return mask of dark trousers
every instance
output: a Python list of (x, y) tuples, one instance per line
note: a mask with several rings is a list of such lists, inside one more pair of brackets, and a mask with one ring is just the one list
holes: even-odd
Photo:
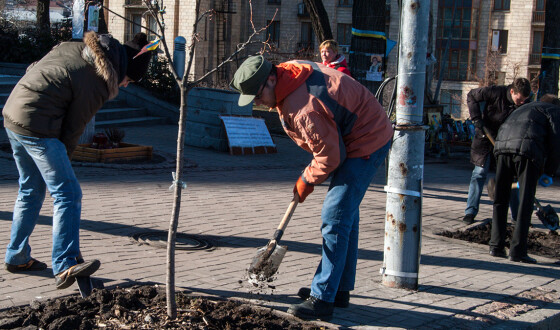
[(536, 189), (540, 171), (528, 158), (513, 154), (504, 154), (497, 157), (496, 183), (494, 206), (493, 204), (493, 213), (491, 239), (489, 245), (492, 247), (503, 248), (505, 244), (508, 207), (514, 177), (518, 177), (519, 187), (519, 200), (520, 200), (516, 224), (510, 246), (510, 256), (521, 257), (527, 255), (527, 239), (533, 207)]

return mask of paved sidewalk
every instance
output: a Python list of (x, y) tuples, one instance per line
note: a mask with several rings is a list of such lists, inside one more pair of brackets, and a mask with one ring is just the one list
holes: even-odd
[[(332, 327), (441, 329), (450, 328), (560, 328), (560, 265), (554, 260), (538, 257), (538, 265), (527, 265), (489, 256), (487, 246), (443, 238), (432, 233), (444, 229), (453, 230), (463, 227), (461, 220), (465, 205), (471, 169), (466, 153), (461, 159), (447, 162), (426, 161), (424, 179), (422, 255), (418, 291), (389, 288), (381, 284), (385, 209), (384, 170), (380, 170), (367, 193), (361, 209), (361, 235), (356, 287), (348, 309), (335, 309)], [(298, 206), (283, 238), (283, 243), (289, 247), (276, 279), (269, 287), (255, 288), (244, 279), (245, 272), (258, 247), (266, 245), (290, 202), (294, 182), (311, 158), (286, 137), (274, 136), (279, 153), (266, 155), (231, 156), (226, 153), (190, 147), (185, 147), (187, 189), (183, 191), (179, 228), (184, 245), (192, 245), (193, 238), (215, 245), (212, 249), (178, 250), (176, 254), (176, 285), (196, 293), (246, 299), (285, 312), (289, 305), (299, 302), (296, 293), (300, 287), (309, 286), (321, 254), (320, 212), (327, 185), (319, 185), (306, 201)], [(175, 125), (162, 126), (125, 128), (127, 142), (153, 146), (156, 154), (167, 156), (168, 161), (157, 165), (75, 166), (83, 191), (81, 246), (85, 257), (101, 259), (103, 265), (96, 274), (108, 287), (140, 282), (166, 283), (166, 250), (157, 246), (157, 238), (149, 236), (168, 229), (174, 194), (169, 189), (178, 132)], [(76, 286), (63, 290), (56, 290), (51, 269), (34, 274), (11, 274), (2, 269), (0, 273), (0, 308), (29, 303), (34, 299), (44, 299), (77, 293)], [(14, 200), (17, 194), (17, 173), (14, 163), (7, 154), (0, 152), (0, 249), (2, 256), (8, 241)], [(47, 197), (31, 241), (34, 257), (50, 264), (52, 198)], [(560, 209), (560, 184), (538, 190), (537, 197), (544, 203)], [(491, 204), (484, 195), (478, 220), (491, 218)], [(0, 133), (0, 144), (7, 143), (3, 129)]]

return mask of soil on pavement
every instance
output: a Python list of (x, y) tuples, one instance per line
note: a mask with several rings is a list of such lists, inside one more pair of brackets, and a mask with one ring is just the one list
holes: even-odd
[(40, 302), (34, 302), (28, 306), (14, 308), (0, 312), (0, 329), (14, 329), (18, 328), (35, 329), (189, 329), (325, 329), (310, 322), (298, 322), (296, 318), (285, 317), (270, 309), (230, 300), (212, 300), (206, 297), (197, 297), (188, 295), (184, 292), (176, 292), (178, 315), (175, 320), (169, 320), (167, 314), (165, 292), (164, 288), (151, 285), (139, 285), (129, 288), (122, 288), (95, 290), (90, 297), (84, 299), (76, 295)]
[[(560, 237), (556, 231), (540, 231), (530, 230), (527, 243), (528, 243), (528, 253), (531, 254), (552, 258), (560, 259)], [(443, 236), (463, 240), (475, 243), (488, 245), (491, 234), (491, 223), (487, 223), (462, 230), (452, 231), (445, 231), (440, 234)], [(514, 227), (508, 223), (507, 230), (506, 247), (509, 247)]]

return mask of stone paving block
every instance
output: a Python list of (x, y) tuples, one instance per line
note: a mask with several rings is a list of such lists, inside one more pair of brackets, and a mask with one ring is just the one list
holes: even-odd
[[(188, 187), (183, 193), (178, 232), (203, 235), (217, 244), (217, 248), (209, 252), (176, 252), (176, 285), (200, 293), (231, 297), (252, 297), (251, 301), (285, 311), (290, 304), (299, 301), (295, 295), (300, 286), (309, 286), (320, 257), (320, 209), (328, 184), (320, 185), (305, 203), (299, 205), (282, 241), (290, 247), (272, 286), (257, 292), (242, 278), (257, 248), (266, 244), (284, 213), (291, 198), (293, 183), (310, 158), (286, 138), (280, 138), (278, 154), (247, 158), (196, 148), (185, 148), (185, 157), (197, 163), (198, 167), (184, 170)], [(386, 201), (383, 172), (379, 171), (364, 199), (361, 209), (361, 235), (356, 287), (350, 308), (336, 311), (332, 322), (341, 327), (464, 328), (485, 326), (484, 321), (475, 319), (469, 312), (488, 301), (500, 301), (534, 287), (558, 288), (559, 269), (551, 264), (539, 264), (535, 267), (494, 260), (487, 252), (487, 247), (444, 240), (428, 233), (441, 229), (454, 230), (464, 227), (461, 220), (465, 205), (471, 168), (467, 165), (459, 166), (426, 163), (425, 170), (422, 253), (418, 291), (412, 291), (385, 287), (378, 272), (383, 263), (384, 222)], [(96, 275), (108, 285), (127, 285), (135, 281), (164, 283), (166, 279), (166, 250), (133, 243), (130, 235), (143, 231), (168, 231), (174, 195), (167, 189), (171, 184), (171, 169), (148, 169), (130, 170), (76, 166), (76, 171), (84, 191), (81, 242), (84, 255), (101, 259), (103, 265)], [(0, 273), (0, 308), (14, 303), (5, 297), (10, 292), (17, 292), (14, 302), (25, 303), (40, 295), (42, 299), (75, 292), (75, 288), (57, 291), (51, 274), (37, 281), (15, 281), (16, 275)], [(13, 203), (17, 194), (17, 176), (12, 160), (0, 158), (0, 246), (6, 246)], [(48, 239), (33, 239), (34, 255), (50, 262), (50, 219), (52, 215), (52, 199), (47, 197), (34, 236)], [(175, 154), (176, 126), (150, 127), (150, 134), (158, 135), (157, 151)], [(144, 144), (152, 140), (141, 128), (131, 128), (127, 133), (131, 143)], [(553, 186), (546, 193), (546, 201), (558, 208), (560, 187)], [(491, 205), (484, 195), (477, 221), (491, 217)], [(541, 189), (536, 195), (544, 197)]]

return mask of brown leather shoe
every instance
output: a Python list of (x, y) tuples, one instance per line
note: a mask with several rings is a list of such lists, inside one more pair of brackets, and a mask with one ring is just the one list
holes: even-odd
[(58, 273), (55, 277), (56, 285), (57, 289), (63, 289), (67, 288), (73, 284), (77, 277), (84, 277), (89, 276), (99, 269), (100, 265), (100, 261), (95, 259), (94, 260), (75, 265), (62, 272)]

